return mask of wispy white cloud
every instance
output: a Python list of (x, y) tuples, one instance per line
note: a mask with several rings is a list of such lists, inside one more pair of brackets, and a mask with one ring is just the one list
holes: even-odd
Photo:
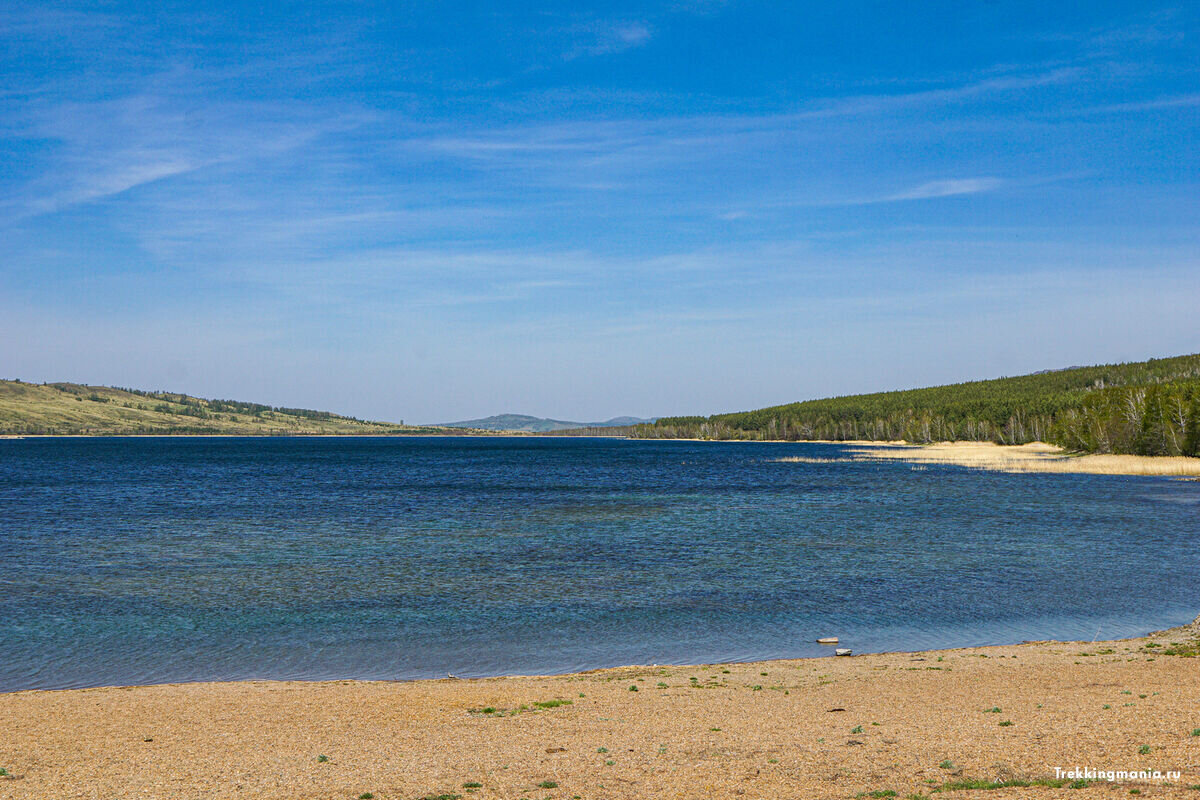
[(1171, 97), (1164, 97), (1148, 100), (1110, 104), (1088, 107), (1075, 112), (1081, 114), (1095, 114), (1141, 112), (1148, 112), (1169, 109), (1193, 107), (1200, 106), (1200, 94), (1189, 94)]
[[(830, 123), (867, 116), (897, 118), (941, 104), (965, 102), (1069, 82), (1080, 77), (1077, 71), (1067, 68), (1037, 73), (994, 76), (955, 87), (818, 100), (794, 111), (761, 115), (721, 114), (558, 122), (497, 128), (427, 125), (422, 132), (397, 112), (358, 111), (291, 104), (212, 103), (187, 91), (195, 76), (185, 70), (156, 79), (144, 93), (111, 100), (30, 107), (22, 135), (54, 141), (58, 152), (48, 171), (23, 185), (5, 187), (6, 205), (16, 215), (42, 214), (101, 200), (141, 187), (218, 166), (288, 151), (298, 152), (325, 133), (346, 131), (369, 120), (375, 124), (368, 147), (388, 147), (404, 162), (414, 158), (465, 159), (476, 162), (478, 174), (510, 175), (527, 188), (541, 186), (562, 191), (610, 193), (648, 186), (647, 179), (698, 165), (751, 159), (789, 140), (799, 149), (831, 136)], [(595, 24), (589, 34), (599, 46), (636, 46), (647, 41), (652, 31), (642, 22)], [(970, 193), (997, 188), (983, 178), (965, 182), (939, 182), (888, 197), (897, 200)], [(845, 192), (826, 197), (813, 196), (799, 202), (815, 205), (857, 203)], [(540, 201), (525, 191), (521, 204)], [(352, 152), (346, 158), (363, 160), (366, 155)]]
[(243, 103), (201, 103), (166, 92), (159, 94), (141, 94), (100, 101), (33, 105), (11, 129), (17, 137), (51, 142), (55, 155), (45, 171), (23, 184), (9, 187), (4, 203), (10, 211), (9, 220), (56, 212), (76, 205), (100, 201), (141, 187), (221, 164), (270, 156), (300, 147), (321, 134), (354, 126), (358, 122), (341, 115), (315, 117), (295, 108)]
[(134, 188), (188, 173), (203, 166), (205, 162), (194, 160), (181, 153), (130, 148), (112, 158), (96, 162), (75, 172), (66, 188), (28, 199), (25, 213), (34, 215), (59, 211), (69, 207), (119, 195)]
[(895, 201), (928, 199), (954, 196), (975, 194), (992, 191), (1004, 185), (1004, 181), (998, 178), (984, 177), (982, 178), (966, 178), (937, 180), (924, 183), (907, 190), (891, 195), (885, 199)]
[(661, 141), (664, 150), (679, 151), (689, 144), (710, 145), (723, 136), (774, 135), (781, 131), (802, 131), (805, 124), (834, 118), (882, 115), (1067, 83), (1079, 79), (1082, 71), (1074, 68), (1058, 68), (1042, 73), (993, 77), (957, 86), (908, 92), (862, 95), (814, 100), (795, 110), (770, 114), (712, 114), (653, 118), (592, 120), (482, 129), (466, 133), (421, 135), (401, 142), (404, 146), (433, 149), (451, 155), (482, 159), (502, 159), (532, 154), (594, 153), (641, 146), (650, 140)]
[(599, 56), (623, 52), (644, 45), (650, 41), (653, 32), (649, 24), (643, 21), (599, 21), (571, 27), (571, 33), (577, 38), (574, 44), (564, 55), (564, 59), (571, 60), (584, 56)]
[(1186, 37), (1184, 30), (1189, 21), (1180, 9), (1167, 7), (1148, 10), (1138, 14), (1102, 24), (1073, 29), (1042, 30), (1032, 34), (1022, 34), (1020, 38), (1037, 42), (1063, 42), (1078, 45), (1083, 55), (1106, 55), (1131, 48), (1142, 49), (1158, 46), (1166, 43), (1183, 41)]
[(1117, 51), (1130, 46), (1143, 47), (1155, 47), (1171, 42), (1182, 42), (1186, 37), (1181, 27), (1182, 18), (1177, 9), (1159, 9), (1120, 24), (1095, 28), (1082, 34), (1081, 38), (1088, 47), (1105, 53)]

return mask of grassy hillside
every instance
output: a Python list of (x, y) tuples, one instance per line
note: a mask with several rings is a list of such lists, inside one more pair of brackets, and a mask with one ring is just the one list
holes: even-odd
[(363, 421), (326, 412), (289, 408), (278, 408), (260, 404), (221, 400), (208, 400), (180, 394), (141, 391), (66, 383), (34, 384), (4, 379), (0, 384), (0, 434), (113, 435), (176, 434), (283, 435), (338, 434), (384, 435), (389, 434), (446, 433), (444, 429), (407, 426), (391, 423)]
[(1073, 450), (1161, 455), (1200, 455), (1200, 354), (1133, 363), (1072, 368), (1021, 376), (918, 389), (812, 400), (744, 412), (698, 417), (661, 418), (654, 424), (638, 426), (632, 435), (640, 438), (805, 439), (851, 440), (860, 439), (913, 441), (972, 440), (1017, 444), (1040, 440), (1060, 444)]

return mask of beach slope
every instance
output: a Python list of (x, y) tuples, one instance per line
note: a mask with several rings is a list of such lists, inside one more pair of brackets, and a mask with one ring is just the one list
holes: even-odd
[[(249, 682), (0, 694), (1, 798), (32, 798), (400, 798), (850, 798), (871, 796), (1036, 797), (1200, 797), (1200, 734), (1200, 670), (1193, 627), (1140, 639), (1098, 643), (1036, 643), (1012, 646), (709, 666), (624, 668), (561, 676), (403, 682)], [(1172, 782), (1139, 778), (1072, 786), (1055, 772), (1074, 768), (1180, 771)]]

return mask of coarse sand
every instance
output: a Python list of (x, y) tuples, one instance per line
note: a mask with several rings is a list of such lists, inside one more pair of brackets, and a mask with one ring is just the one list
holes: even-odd
[[(1187, 657), (1199, 632), (1195, 624), (1140, 639), (1091, 643), (1042, 642), (1010, 646), (702, 666), (630, 667), (559, 676), (399, 682), (259, 682), (207, 683), (0, 694), (0, 798), (87, 800), (217, 798), (294, 799), (543, 798), (776, 798), (935, 797), (1199, 798), (1200, 764), (1200, 658)], [(1080, 788), (1035, 783), (1056, 776), (1055, 769), (1180, 771), (1172, 786), (1155, 779), (1102, 780)], [(1019, 781), (1033, 785), (982, 789), (950, 788), (967, 781)]]

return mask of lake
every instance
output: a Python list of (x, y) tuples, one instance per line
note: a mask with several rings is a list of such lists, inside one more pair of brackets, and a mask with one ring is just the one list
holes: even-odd
[[(0, 440), (0, 691), (207, 680), (461, 677), (562, 672), (625, 664), (694, 663), (828, 655), (813, 639), (833, 635), (857, 652), (913, 650), (1046, 639), (1117, 638), (1190, 621), (1200, 609), (1200, 483), (1141, 477), (989, 473), (948, 466), (846, 461), (841, 445), (507, 437), (439, 438), (85, 438)], [(814, 463), (778, 462), (784, 455), (831, 459)]]

